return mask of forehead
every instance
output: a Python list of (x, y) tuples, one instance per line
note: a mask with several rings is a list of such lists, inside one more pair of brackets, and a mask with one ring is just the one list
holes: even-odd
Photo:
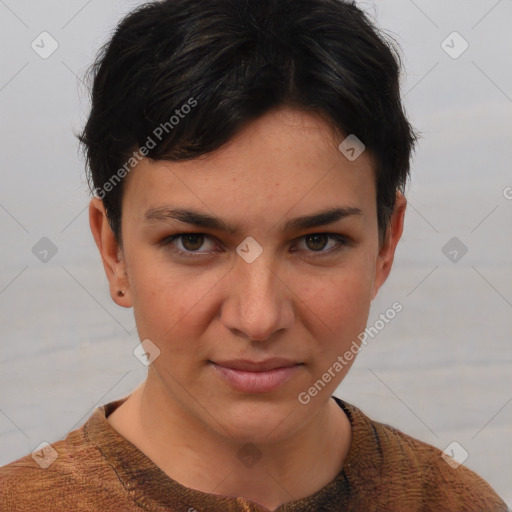
[(319, 205), (354, 207), (371, 214), (376, 207), (374, 160), (366, 150), (354, 161), (349, 160), (338, 148), (346, 136), (335, 132), (331, 124), (320, 115), (287, 108), (281, 108), (265, 115), (248, 125), (219, 150), (192, 160), (179, 162), (143, 160), (128, 174), (123, 199), (123, 213), (141, 216), (143, 210), (169, 204), (192, 206), (229, 217), (229, 213), (247, 216), (284, 215), (292, 209), (317, 211)]

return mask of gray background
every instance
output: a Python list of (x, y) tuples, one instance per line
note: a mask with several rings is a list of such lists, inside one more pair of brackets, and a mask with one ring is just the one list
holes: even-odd
[[(405, 308), (364, 349), (336, 394), (360, 407), (368, 415), (444, 450), (454, 440), (470, 454), (464, 463), (489, 481), (501, 496), (512, 504), (510, 473), (512, 421), (512, 199), (512, 174), (509, 167), (512, 160), (512, 72), (510, 62), (512, 7), (511, 0), (384, 0), (358, 3), (401, 45), (404, 58), (403, 94), (408, 116), (423, 136), (414, 159), (405, 229), (391, 276), (372, 305), (369, 325), (398, 300)], [(54, 442), (82, 424), (96, 406), (129, 394), (145, 377), (146, 368), (131, 354), (138, 342), (132, 311), (118, 307), (111, 301), (100, 258), (89, 230), (87, 214), (88, 196), (83, 167), (73, 134), (83, 126), (89, 103), (80, 78), (120, 17), (141, 2), (85, 0), (53, 1), (0, 0), (0, 117), (1, 121), (0, 256), (0, 323), (3, 334), (0, 355), (0, 466), (28, 453), (43, 441)], [(41, 58), (30, 46), (46, 30), (60, 45), (48, 59)], [(48, 237), (59, 251), (41, 262), (31, 250), (42, 237)], [(446, 256), (442, 247), (455, 236), (469, 251), (455, 263)], [(462, 49), (461, 42), (449, 34), (457, 30), (470, 46), (458, 58), (452, 57)]]

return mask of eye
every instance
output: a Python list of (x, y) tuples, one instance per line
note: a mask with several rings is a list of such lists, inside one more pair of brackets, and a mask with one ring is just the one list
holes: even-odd
[(210, 252), (195, 252), (203, 245), (205, 240), (210, 238), (209, 236), (201, 233), (182, 233), (173, 235), (162, 240), (161, 245), (166, 246), (176, 246), (175, 242), (181, 238), (181, 248), (177, 248), (171, 249), (180, 256), (189, 257), (196, 257), (211, 254)]
[[(213, 254), (219, 246), (215, 244), (210, 236), (202, 233), (181, 233), (167, 237), (159, 243), (163, 246), (172, 246), (172, 251), (180, 256), (187, 257), (199, 257)], [(317, 257), (329, 256), (341, 250), (350, 243), (343, 236), (333, 233), (312, 233), (299, 238), (300, 241), (305, 243), (307, 249), (298, 249), (310, 253), (308, 256)], [(197, 252), (205, 243), (205, 241), (210, 241), (210, 251)], [(330, 239), (332, 243), (329, 249), (325, 250)], [(294, 248), (293, 252), (297, 251)]]
[[(305, 245), (309, 248), (305, 250), (311, 253), (310, 256), (315, 257), (321, 257), (330, 255), (339, 251), (348, 245), (348, 241), (342, 236), (334, 233), (314, 233), (312, 234), (305, 235), (300, 239), (305, 241)], [(329, 239), (334, 242), (328, 250), (323, 250), (328, 244)]]

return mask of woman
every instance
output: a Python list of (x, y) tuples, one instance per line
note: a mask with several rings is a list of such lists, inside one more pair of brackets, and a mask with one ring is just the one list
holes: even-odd
[(124, 19), (95, 62), (91, 113), (80, 139), (86, 151), (91, 186), (90, 225), (103, 262), (113, 300), (120, 306), (133, 308), (141, 344), (139, 356), (149, 368), (146, 381), (128, 397), (99, 407), (84, 425), (59, 442), (1, 468), (0, 510), (242, 510), (265, 511), (416, 510), (505, 511), (506, 505), (486, 482), (463, 466), (455, 468), (440, 451), (389, 426), (372, 421), (357, 408), (332, 395), (352, 365), (363, 341), (370, 305), (389, 274), (403, 226), (406, 202), (403, 194), (416, 137), (403, 112), (399, 94), (399, 61), (393, 50), (355, 5), (337, 0), (164, 0), (143, 5)]

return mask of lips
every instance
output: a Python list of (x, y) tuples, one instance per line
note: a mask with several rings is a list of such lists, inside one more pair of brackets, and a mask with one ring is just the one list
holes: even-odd
[(273, 358), (262, 361), (235, 360), (215, 362), (210, 362), (218, 374), (233, 388), (244, 393), (269, 393), (276, 390), (282, 386), (298, 372), (303, 363), (298, 363), (289, 359), (277, 358)]
[(258, 362), (246, 360), (240, 360), (218, 361), (214, 363), (225, 368), (228, 368), (236, 370), (259, 372), (273, 370), (279, 368), (283, 368), (295, 366), (295, 364), (301, 364), (288, 359), (280, 358), (272, 358)]

